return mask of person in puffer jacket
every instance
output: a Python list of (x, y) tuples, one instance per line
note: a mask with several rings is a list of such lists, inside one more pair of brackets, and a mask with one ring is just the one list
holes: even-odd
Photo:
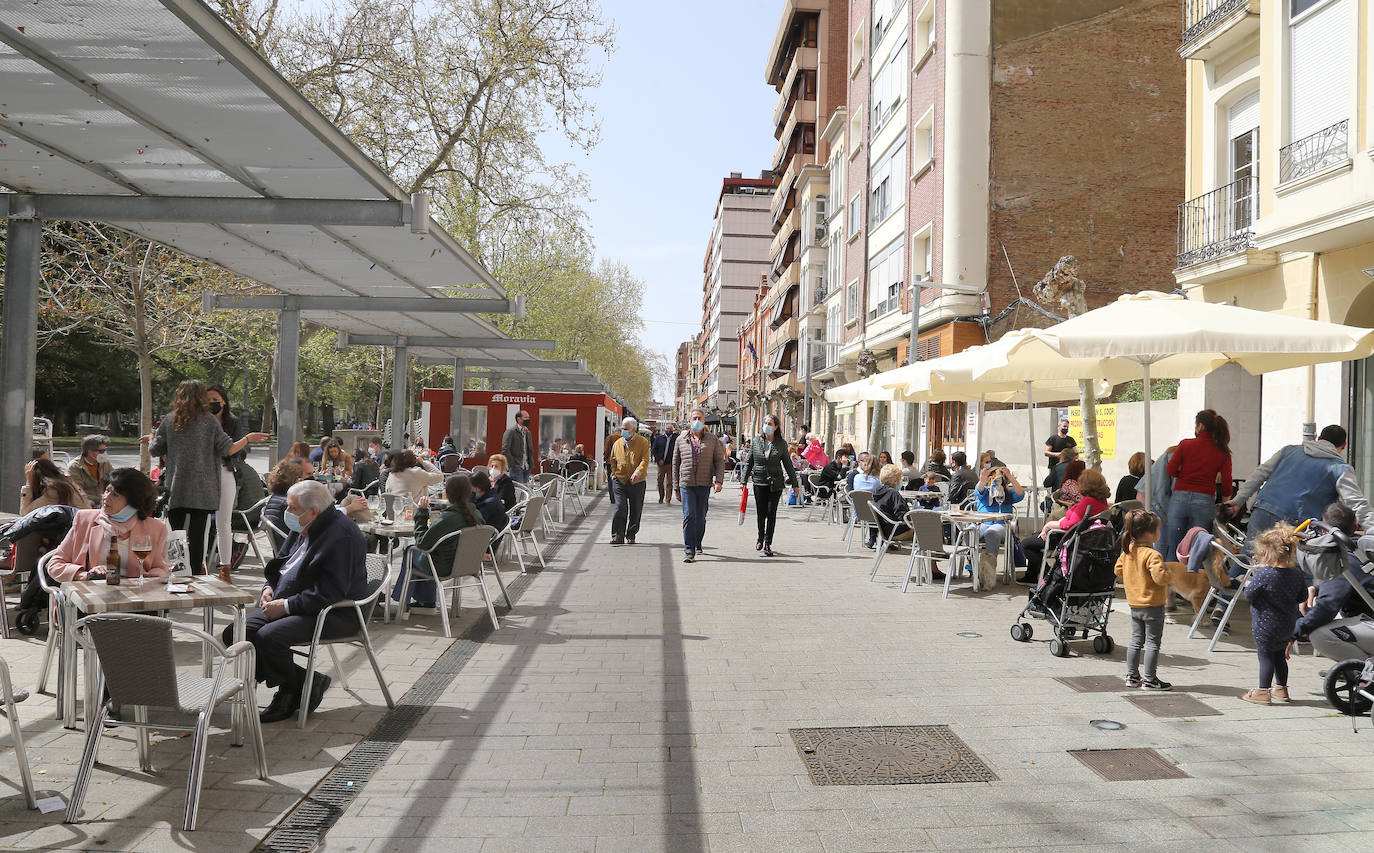
[(704, 425), (705, 415), (699, 408), (691, 413), (690, 429), (680, 437), (674, 446), (672, 466), (674, 490), (681, 496), (684, 516), (683, 524), (685, 553), (684, 562), (692, 563), (700, 550), (705, 531), (706, 519), (712, 483), (717, 494), (723, 488), (724, 466), (724, 450), (720, 440)]

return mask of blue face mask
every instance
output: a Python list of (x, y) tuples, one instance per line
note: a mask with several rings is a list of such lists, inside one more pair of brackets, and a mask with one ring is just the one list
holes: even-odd
[(774, 432), (774, 427), (771, 425), (764, 425), (762, 429), (762, 434), (766, 437), (771, 437)]
[(289, 531), (297, 533), (302, 532), (303, 527), (299, 516), (286, 510), (283, 515), (284, 521)]
[(129, 522), (135, 516), (137, 511), (134, 507), (126, 505), (125, 508), (114, 513), (107, 513), (108, 517), (113, 521), (119, 523)]
[(622, 435), (627, 441), (631, 438), (633, 434), (631, 430), (627, 429), (622, 429)]
[(704, 428), (704, 423), (699, 420), (695, 420), (691, 422), (691, 427), (692, 431), (697, 432), (701, 432)]

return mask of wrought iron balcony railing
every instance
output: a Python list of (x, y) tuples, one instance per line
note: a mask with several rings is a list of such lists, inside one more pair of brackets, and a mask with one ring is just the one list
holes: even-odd
[(1346, 119), (1281, 148), (1279, 152), (1279, 182), (1283, 183), (1301, 178), (1342, 162), (1347, 159), (1347, 151), (1349, 120)]
[(1186, 45), (1204, 34), (1221, 20), (1236, 10), (1249, 5), (1249, 0), (1183, 0), (1183, 30), (1182, 43)]
[(1182, 268), (1254, 247), (1253, 227), (1257, 202), (1257, 178), (1249, 177), (1238, 180), (1179, 205), (1179, 234), (1178, 267)]

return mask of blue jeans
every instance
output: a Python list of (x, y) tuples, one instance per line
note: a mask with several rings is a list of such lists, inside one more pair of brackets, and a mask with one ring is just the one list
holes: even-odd
[(706, 525), (706, 516), (709, 506), (711, 486), (684, 486), (680, 488), (683, 513), (684, 546), (687, 554), (694, 555), (700, 551)]
[[(411, 601), (416, 602), (417, 606), (428, 607), (434, 607), (437, 597), (437, 585), (431, 580), (418, 580), (412, 582), (410, 588)], [(393, 601), (400, 601), (404, 584), (411, 566), (417, 565), (422, 553), (417, 550), (411, 550), (407, 561), (402, 564), (392, 591), (391, 596)]]
[(508, 470), (508, 476), (515, 482), (524, 484), (529, 482), (530, 476), (530, 469), (527, 467), (513, 466)]
[(1160, 550), (1166, 562), (1177, 561), (1177, 547), (1189, 529), (1197, 526), (1211, 531), (1215, 517), (1216, 505), (1213, 495), (1195, 492), (1175, 490), (1170, 500), (1167, 523), (1167, 536), (1164, 540), (1164, 547)]

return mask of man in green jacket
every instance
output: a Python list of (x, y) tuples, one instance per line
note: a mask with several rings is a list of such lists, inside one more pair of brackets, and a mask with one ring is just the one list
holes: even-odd
[(616, 507), (612, 523), (612, 545), (633, 544), (638, 531), (647, 484), (646, 477), (652, 450), (649, 440), (638, 432), (638, 421), (631, 416), (623, 419), (620, 437), (614, 440), (610, 449), (611, 488)]

